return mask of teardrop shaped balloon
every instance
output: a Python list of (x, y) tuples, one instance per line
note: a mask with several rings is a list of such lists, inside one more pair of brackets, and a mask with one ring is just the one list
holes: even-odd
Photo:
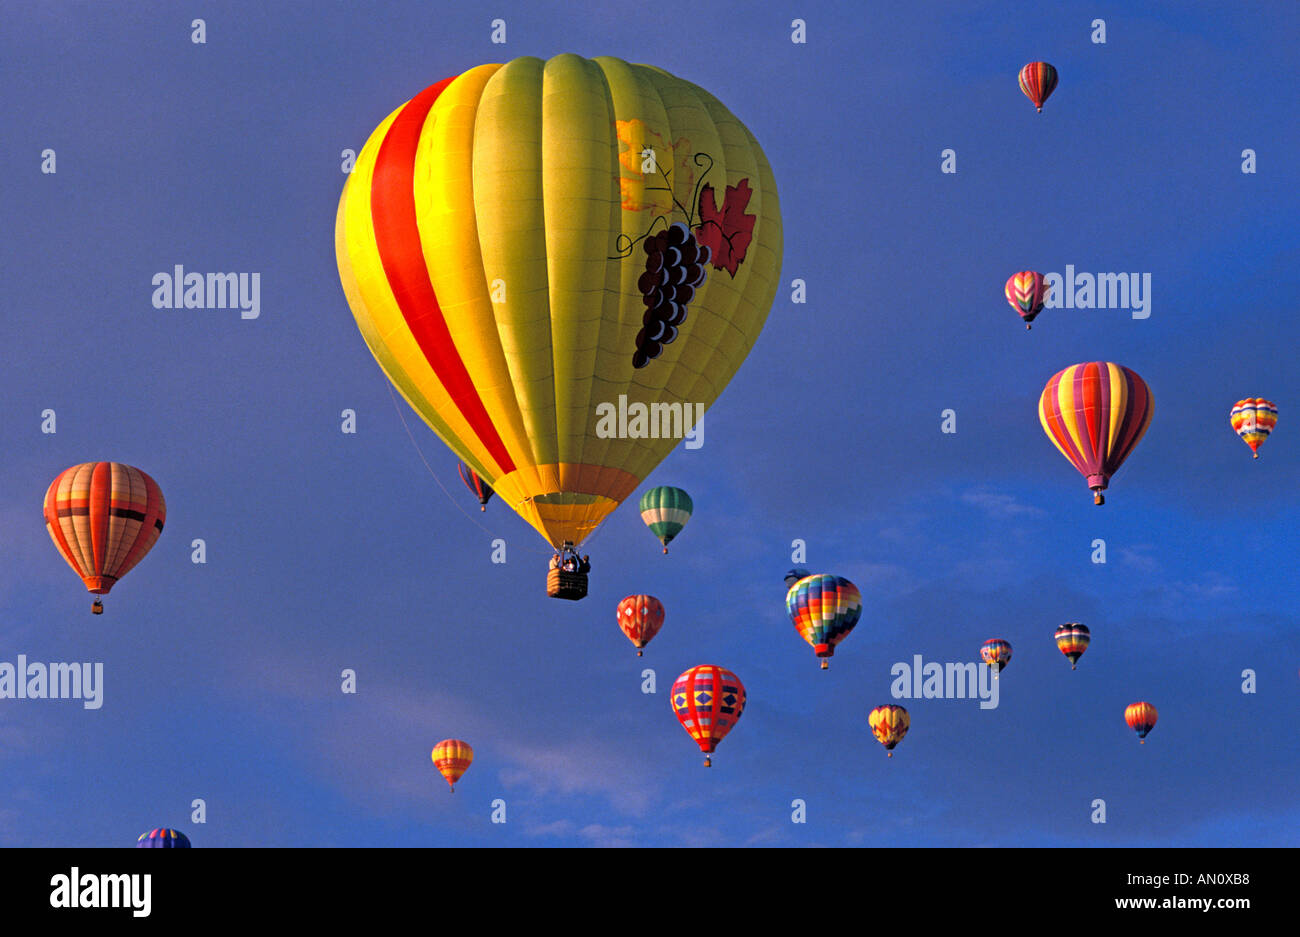
[(1233, 429), (1251, 449), (1254, 458), (1259, 459), (1258, 448), (1270, 434), (1277, 422), (1278, 414), (1276, 404), (1262, 398), (1248, 398), (1237, 402), (1233, 407), (1230, 414), (1230, 422)]
[(186, 835), (179, 831), (168, 828), (159, 828), (140, 835), (137, 841), (136, 848), (192, 848), (191, 844)]
[(661, 628), (665, 617), (665, 609), (659, 599), (649, 595), (630, 595), (621, 600), (617, 609), (618, 626), (637, 649), (637, 657), (642, 656), (642, 650)]
[(642, 520), (662, 543), (664, 555), (668, 553), (667, 545), (678, 535), (693, 513), (693, 503), (689, 495), (682, 489), (666, 486), (660, 486), (646, 491), (640, 501), (640, 509)]
[(1053, 66), (1045, 62), (1032, 62), (1023, 66), (1019, 74), (1019, 83), (1022, 91), (1036, 107), (1037, 111), (1041, 113), (1043, 104), (1055, 89), (1058, 81), (1057, 71)]
[(876, 739), (887, 749), (888, 757), (892, 757), (892, 751), (906, 734), (910, 726), (910, 718), (906, 709), (900, 706), (889, 704), (876, 707), (869, 714), (869, 725)]
[(750, 131), (707, 91), (652, 66), (568, 54), (479, 66), (430, 86), (388, 115), (362, 149), (339, 200), (335, 251), (341, 283), (361, 333), (384, 372), (439, 437), (554, 547), (581, 543), (681, 440), (664, 432), (713, 403), (748, 354), (770, 310), (780, 274), (782, 235), (776, 186), (768, 162)]
[(473, 760), (473, 750), (467, 742), (455, 739), (446, 739), (434, 746), (431, 755), (434, 765), (447, 781), (454, 794), (454, 785), (466, 772)]
[(1049, 380), (1040, 398), (1039, 417), (1045, 432), (1056, 447), (1087, 480), (1096, 504), (1104, 504), (1103, 490), (1108, 487), (1109, 481), (1143, 436), (1150, 424), (1153, 412), (1152, 395), (1145, 382), (1134, 372), (1117, 364), (1097, 361), (1073, 365), (1060, 371)]
[(486, 505), (494, 493), (491, 487), (487, 485), (479, 475), (461, 461), (458, 465), (458, 472), (462, 481), (478, 500), (482, 511), (486, 510)]
[(1043, 275), (1033, 271), (1023, 271), (1012, 275), (1005, 284), (1004, 292), (1007, 300), (1018, 313), (1026, 324), (1026, 330), (1031, 328), (1030, 324), (1044, 307), (1047, 294), (1047, 285)]
[(689, 669), (679, 676), (673, 685), (670, 699), (675, 714), (683, 727), (706, 755), (704, 766), (711, 766), (711, 756), (717, 745), (731, 730), (742, 715), (746, 700), (745, 689), (738, 677), (730, 671), (714, 665), (701, 665)]
[(1087, 648), (1090, 642), (1090, 631), (1085, 625), (1075, 622), (1060, 625), (1055, 633), (1055, 640), (1059, 649), (1070, 661), (1072, 665), (1072, 670), (1077, 669), (1077, 662)]
[(1146, 736), (1156, 724), (1158, 714), (1154, 706), (1146, 702), (1136, 702), (1128, 706), (1125, 711), (1125, 720), (1129, 727), (1135, 731), (1143, 745)]
[(981, 648), (981, 657), (984, 663), (995, 668), (995, 673), (1000, 673), (1009, 662), (1012, 656), (1012, 647), (1010, 643), (1002, 639), (989, 639)]
[(858, 623), (862, 610), (860, 590), (852, 583), (840, 576), (817, 574), (798, 580), (787, 592), (786, 603), (789, 616), (797, 632), (812, 646), (817, 657), (822, 659), (821, 669), (827, 669), (836, 647)]
[[(57, 549), (92, 594), (104, 595), (150, 551), (163, 528), (166, 516), (165, 500), (157, 483), (140, 469), (116, 462), (91, 462), (72, 466), (59, 474), (47, 489), (44, 501), (44, 516), (48, 531)], [(102, 611), (102, 603), (96, 599), (92, 611)]]

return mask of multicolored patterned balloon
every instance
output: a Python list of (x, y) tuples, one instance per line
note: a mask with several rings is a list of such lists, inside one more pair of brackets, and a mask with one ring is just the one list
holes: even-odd
[(671, 702), (673, 710), (683, 727), (706, 755), (704, 766), (711, 766), (711, 756), (717, 745), (731, 730), (742, 715), (746, 700), (745, 689), (739, 678), (729, 670), (713, 665), (700, 665), (687, 670), (679, 676), (672, 687)]
[(1043, 104), (1055, 89), (1058, 81), (1058, 75), (1056, 69), (1051, 65), (1045, 62), (1032, 62), (1023, 66), (1019, 74), (1019, 83), (1022, 91), (1036, 107), (1041, 114)]
[(1047, 294), (1046, 280), (1042, 274), (1032, 271), (1023, 271), (1012, 275), (1006, 283), (1004, 291), (1007, 300), (1018, 313), (1026, 324), (1026, 330), (1030, 329), (1032, 321), (1044, 307)]
[[(166, 504), (159, 486), (149, 475), (134, 467), (116, 462), (91, 462), (73, 466), (60, 473), (49, 486), (44, 501), (44, 516), (48, 531), (58, 551), (83, 581), (88, 591), (97, 595), (105, 594), (150, 551), (162, 531), (166, 516)], [(102, 611), (102, 604), (97, 600), (93, 609)]]
[(683, 489), (667, 486), (659, 486), (645, 492), (640, 501), (640, 510), (643, 521), (663, 545), (663, 553), (668, 554), (667, 544), (677, 536), (693, 513), (693, 503), (690, 497)]
[(492, 488), (472, 469), (463, 462), (459, 462), (458, 467), (458, 472), (462, 481), (478, 500), (482, 511), (486, 511), (486, 505), (494, 493)]
[(192, 848), (189, 840), (184, 834), (176, 830), (168, 828), (158, 828), (139, 836), (137, 841), (136, 848)]
[(1049, 380), (1040, 398), (1039, 417), (1045, 432), (1056, 447), (1087, 480), (1097, 505), (1104, 504), (1103, 490), (1107, 488), (1110, 479), (1141, 439), (1149, 426), (1153, 412), (1152, 395), (1145, 382), (1134, 372), (1117, 364), (1099, 361), (1073, 365), (1060, 371)]
[(910, 718), (906, 709), (900, 706), (889, 704), (876, 707), (870, 712), (868, 720), (870, 728), (878, 741), (887, 749), (888, 757), (892, 757), (892, 751), (906, 734), (910, 726)]
[(1012, 647), (1010, 643), (1002, 639), (990, 639), (984, 643), (981, 649), (981, 658), (988, 665), (996, 668), (996, 674), (1006, 667), (1012, 656)]
[(855, 585), (842, 577), (817, 573), (800, 579), (788, 590), (786, 599), (787, 611), (796, 630), (813, 648), (817, 657), (822, 659), (821, 669), (827, 669), (836, 647), (858, 623), (862, 610), (861, 593)]
[(1136, 731), (1143, 745), (1146, 736), (1156, 724), (1158, 715), (1155, 707), (1148, 703), (1140, 701), (1129, 705), (1125, 711), (1125, 720), (1129, 727)]
[(1055, 633), (1055, 640), (1059, 649), (1070, 661), (1072, 665), (1072, 670), (1077, 669), (1077, 661), (1086, 650), (1090, 642), (1090, 631), (1085, 625), (1075, 622), (1060, 625)]
[(1258, 448), (1270, 434), (1277, 422), (1278, 412), (1275, 404), (1262, 398), (1249, 398), (1238, 401), (1233, 407), (1230, 414), (1230, 422), (1233, 429), (1251, 449), (1254, 458), (1259, 459)]
[(649, 595), (630, 595), (621, 600), (617, 609), (618, 626), (637, 649), (637, 657), (642, 656), (642, 650), (658, 632), (664, 623), (665, 609), (659, 599)]
[(433, 749), (431, 755), (434, 766), (446, 779), (454, 794), (454, 783), (460, 779), (471, 765), (473, 758), (473, 748), (466, 742), (455, 739), (447, 739), (437, 743)]

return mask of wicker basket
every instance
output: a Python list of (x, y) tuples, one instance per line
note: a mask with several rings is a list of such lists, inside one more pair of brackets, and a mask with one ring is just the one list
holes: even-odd
[(588, 575), (584, 573), (563, 570), (558, 568), (553, 568), (548, 571), (547, 582), (547, 594), (551, 597), (579, 601), (587, 595), (588, 585)]

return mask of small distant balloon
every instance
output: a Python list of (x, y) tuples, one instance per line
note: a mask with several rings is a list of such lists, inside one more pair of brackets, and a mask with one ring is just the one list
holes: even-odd
[(1010, 643), (1002, 639), (990, 639), (984, 643), (981, 649), (981, 657), (984, 662), (995, 669), (995, 673), (1000, 673), (1008, 664), (1012, 656), (1012, 647)]
[(869, 714), (868, 723), (875, 737), (887, 749), (887, 756), (892, 758), (892, 751), (906, 734), (910, 726), (910, 718), (906, 709), (900, 706), (889, 704), (876, 707)]
[(1047, 292), (1047, 286), (1043, 274), (1032, 271), (1023, 271), (1012, 275), (1006, 283), (1004, 291), (1007, 300), (1021, 317), (1028, 331), (1031, 327), (1030, 323), (1044, 309)]
[(1143, 745), (1146, 736), (1156, 724), (1157, 718), (1156, 708), (1149, 703), (1140, 701), (1129, 705), (1124, 713), (1126, 724), (1136, 732)]
[(1023, 66), (1019, 74), (1019, 83), (1022, 91), (1036, 107), (1037, 111), (1041, 113), (1043, 104), (1053, 92), (1058, 82), (1057, 70), (1051, 65), (1045, 62), (1032, 62)]
[(785, 575), (784, 580), (787, 590), (801, 579), (811, 575), (812, 572), (799, 566), (788, 571)]
[(656, 597), (648, 595), (629, 595), (619, 602), (616, 613), (619, 627), (637, 649), (637, 657), (642, 656), (643, 649), (658, 632), (664, 623), (665, 611), (663, 604)]
[(1268, 437), (1276, 425), (1278, 417), (1277, 405), (1262, 398), (1248, 398), (1239, 401), (1234, 405), (1230, 413), (1230, 423), (1233, 429), (1251, 449), (1255, 459), (1259, 458), (1258, 448)]
[(191, 848), (191, 843), (183, 833), (174, 829), (166, 828), (159, 828), (140, 835), (137, 841), (136, 848)]
[(668, 553), (667, 545), (678, 535), (692, 515), (693, 503), (689, 495), (683, 489), (667, 486), (659, 486), (645, 492), (640, 501), (640, 510), (643, 521), (663, 545), (664, 554)]
[(478, 500), (482, 511), (486, 511), (486, 505), (494, 493), (492, 488), (473, 470), (468, 467), (464, 462), (458, 464), (458, 472), (462, 481)]
[(1085, 626), (1076, 622), (1071, 622), (1060, 625), (1055, 633), (1055, 640), (1059, 649), (1071, 662), (1072, 670), (1077, 669), (1077, 662), (1090, 644), (1090, 630)]
[(473, 757), (472, 747), (466, 742), (455, 739), (447, 739), (437, 743), (430, 754), (434, 765), (447, 781), (454, 794), (454, 785), (465, 773), (472, 763)]

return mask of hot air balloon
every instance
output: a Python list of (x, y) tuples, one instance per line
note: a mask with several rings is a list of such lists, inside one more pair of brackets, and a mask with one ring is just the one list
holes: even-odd
[(1156, 724), (1158, 714), (1154, 706), (1145, 702), (1137, 702), (1131, 704), (1126, 708), (1124, 718), (1129, 727), (1136, 731), (1143, 745), (1146, 736)]
[(1259, 459), (1258, 448), (1269, 435), (1277, 422), (1277, 408), (1275, 404), (1262, 398), (1249, 398), (1238, 401), (1233, 407), (1230, 414), (1230, 422), (1233, 429), (1251, 449), (1254, 458)]
[(1055, 639), (1058, 647), (1061, 651), (1070, 661), (1072, 665), (1072, 670), (1077, 669), (1077, 661), (1086, 650), (1090, 642), (1090, 630), (1085, 626), (1076, 622), (1071, 622), (1060, 625), (1055, 633)]
[(640, 501), (640, 510), (643, 521), (663, 545), (663, 553), (668, 554), (667, 544), (675, 538), (689, 519), (693, 511), (693, 504), (689, 495), (682, 489), (665, 486), (661, 486), (646, 491)]
[(192, 848), (189, 839), (182, 833), (174, 829), (160, 828), (140, 835), (136, 844), (136, 848)]
[(1044, 308), (1047, 292), (1047, 287), (1043, 274), (1031, 271), (1023, 271), (1012, 275), (1006, 283), (1004, 291), (1007, 300), (1019, 314), (1026, 325), (1028, 331), (1031, 327), (1030, 323)]
[(995, 675), (1000, 673), (1010, 661), (1012, 654), (1012, 647), (1010, 643), (1002, 639), (990, 639), (984, 643), (981, 649), (981, 657), (984, 663), (995, 669)]
[(458, 472), (462, 481), (478, 500), (482, 511), (486, 511), (486, 505), (494, 493), (491, 487), (485, 483), (477, 473), (461, 462), (458, 466)]
[(889, 704), (876, 707), (869, 714), (869, 725), (877, 740), (886, 748), (888, 757), (892, 757), (892, 751), (906, 734), (910, 726), (910, 718), (907, 710), (900, 706)]
[(665, 614), (664, 605), (656, 598), (649, 595), (629, 595), (620, 602), (617, 609), (617, 616), (619, 627), (637, 649), (637, 657), (642, 656), (642, 650), (657, 633), (663, 625)]
[(388, 116), (365, 144), (343, 189), (336, 222), (336, 257), (341, 282), (358, 327), (385, 374), (438, 436), (553, 546), (580, 545), (681, 440), (659, 431), (659, 415), (688, 401), (708, 407), (724, 389), (753, 345), (770, 309), (780, 274), (782, 231), (776, 188), (769, 164), (751, 133), (708, 92), (654, 67), (566, 54), (480, 66), (430, 86)]
[(711, 756), (717, 745), (728, 733), (742, 715), (746, 699), (744, 686), (735, 674), (721, 667), (710, 665), (700, 665), (687, 670), (678, 677), (672, 688), (671, 703), (678, 720), (706, 755), (704, 766), (711, 766)]
[(796, 567), (788, 571), (785, 575), (784, 580), (787, 590), (795, 584), (799, 580), (812, 574), (810, 570), (805, 569), (801, 567)]
[(1107, 488), (1110, 479), (1146, 432), (1153, 414), (1152, 395), (1145, 382), (1130, 369), (1108, 362), (1089, 362), (1073, 365), (1060, 371), (1049, 380), (1040, 398), (1039, 409), (1040, 421), (1050, 440), (1087, 480), (1096, 504), (1104, 504), (1103, 490)]
[(460, 779), (471, 765), (473, 758), (473, 750), (467, 742), (455, 739), (447, 739), (435, 744), (431, 754), (433, 764), (448, 782), (450, 789), (454, 794), (454, 783)]
[[(44, 516), (48, 531), (57, 549), (92, 594), (104, 595), (149, 552), (165, 525), (166, 507), (162, 493), (155, 480), (139, 469), (116, 462), (91, 462), (73, 466), (60, 473), (49, 486), (44, 499)], [(92, 613), (102, 614), (103, 602), (97, 598), (92, 605)]]
[(857, 586), (842, 577), (831, 575), (811, 575), (797, 581), (788, 591), (786, 599), (787, 611), (796, 630), (814, 649), (816, 656), (822, 659), (821, 668), (826, 670), (837, 646), (858, 623), (862, 610), (861, 596)]
[(1057, 84), (1058, 78), (1056, 69), (1051, 65), (1045, 62), (1032, 62), (1024, 65), (1019, 74), (1019, 83), (1022, 91), (1036, 107), (1041, 114), (1043, 104), (1052, 93)]

